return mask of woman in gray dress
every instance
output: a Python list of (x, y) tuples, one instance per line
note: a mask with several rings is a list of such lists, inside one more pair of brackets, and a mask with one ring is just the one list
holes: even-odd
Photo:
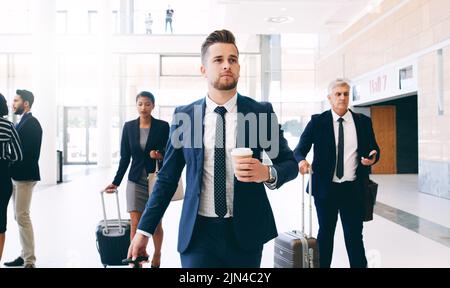
[[(133, 239), (137, 229), (138, 224), (144, 210), (149, 197), (147, 177), (149, 173), (155, 172), (157, 162), (161, 168), (165, 149), (169, 136), (169, 125), (167, 122), (153, 118), (151, 114), (154, 108), (155, 102), (154, 96), (150, 92), (144, 91), (136, 95), (136, 102), (139, 118), (125, 123), (122, 134), (119, 166), (113, 182), (106, 187), (105, 192), (114, 192), (120, 184), (129, 165), (131, 158), (131, 165), (129, 173), (126, 192), (127, 204), (127, 209), (130, 214), (131, 222), (131, 229), (130, 238)], [(151, 264), (153, 268), (158, 268), (160, 264), (161, 249), (163, 238), (163, 231), (161, 222), (152, 236), (155, 249)]]

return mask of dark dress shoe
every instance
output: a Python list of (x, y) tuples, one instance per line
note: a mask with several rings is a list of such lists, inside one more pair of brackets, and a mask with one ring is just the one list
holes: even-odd
[(5, 262), (4, 265), (4, 266), (11, 267), (17, 267), (22, 266), (24, 265), (24, 261), (22, 257), (19, 257), (13, 261), (9, 262)]

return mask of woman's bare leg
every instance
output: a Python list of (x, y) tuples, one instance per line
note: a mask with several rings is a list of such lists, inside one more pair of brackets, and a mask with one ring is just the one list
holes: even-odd
[(0, 236), (0, 260), (2, 259), (2, 255), (5, 241), (5, 233), (1, 233)]
[(164, 231), (163, 233), (162, 222), (160, 222), (157, 227), (153, 235), (153, 240), (155, 249), (152, 260), (151, 265), (155, 267), (159, 267), (160, 266), (161, 256), (161, 251), (163, 239)]
[(142, 215), (142, 213), (137, 211), (132, 211), (130, 212), (131, 224), (130, 235), (130, 239), (131, 241), (134, 237), (135, 236), (138, 224)]

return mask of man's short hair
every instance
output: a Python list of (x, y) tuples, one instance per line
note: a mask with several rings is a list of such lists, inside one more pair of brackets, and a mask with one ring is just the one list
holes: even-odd
[(18, 95), (22, 98), (24, 102), (26, 101), (30, 102), (29, 103), (30, 108), (31, 108), (34, 102), (34, 96), (32, 92), (25, 90), (17, 90), (16, 93)]
[(8, 115), (8, 108), (6, 99), (0, 92), (0, 117), (2, 117)]
[(331, 95), (334, 88), (343, 86), (347, 86), (350, 90), (351, 87), (350, 80), (349, 80), (345, 78), (336, 78), (338, 79), (334, 80), (329, 84), (328, 89), (328, 95)]
[(155, 98), (153, 94), (147, 91), (143, 91), (139, 93), (136, 97), (136, 102), (137, 102), (139, 97), (145, 97), (149, 99), (154, 105), (155, 103)]
[(203, 43), (201, 49), (201, 55), (202, 63), (205, 63), (205, 57), (208, 52), (208, 48), (214, 44), (219, 43), (233, 44), (236, 48), (238, 54), (239, 56), (239, 51), (236, 45), (234, 35), (229, 31), (224, 29), (222, 30), (217, 30), (208, 35), (204, 42)]

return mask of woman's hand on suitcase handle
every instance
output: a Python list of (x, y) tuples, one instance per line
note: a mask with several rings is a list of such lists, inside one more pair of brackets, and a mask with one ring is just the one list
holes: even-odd
[(299, 171), (302, 175), (310, 173), (309, 172), (310, 165), (307, 160), (304, 160), (300, 161), (298, 165), (299, 169)]
[(148, 237), (144, 235), (137, 232), (134, 237), (129, 247), (128, 251), (127, 258), (131, 258), (134, 262), (139, 256), (143, 256), (147, 257), (149, 256), (146, 251), (146, 249), (149, 239)]
[(114, 193), (117, 189), (118, 186), (117, 186), (113, 184), (109, 184), (105, 189), (104, 191), (107, 193)]

